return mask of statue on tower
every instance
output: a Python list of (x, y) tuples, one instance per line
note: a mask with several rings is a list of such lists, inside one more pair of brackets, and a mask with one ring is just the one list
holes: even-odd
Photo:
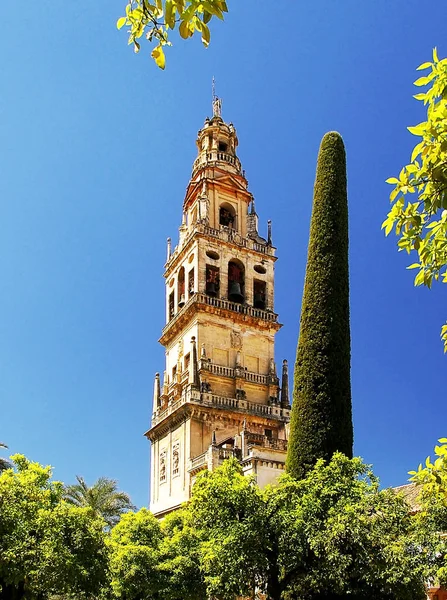
[(213, 117), (221, 117), (222, 105), (222, 100), (216, 96), (213, 99)]
[(212, 104), (213, 108), (213, 117), (217, 117), (221, 118), (222, 106), (222, 99), (218, 98), (215, 92), (215, 80), (213, 76), (212, 85), (212, 92), (213, 100)]

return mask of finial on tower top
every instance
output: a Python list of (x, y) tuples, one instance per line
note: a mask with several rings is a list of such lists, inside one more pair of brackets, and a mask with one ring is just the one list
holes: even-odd
[(215, 79), (213, 75), (212, 82), (212, 101), (213, 113), (213, 117), (220, 117), (221, 119), (222, 103), (222, 99), (218, 98), (215, 92)]

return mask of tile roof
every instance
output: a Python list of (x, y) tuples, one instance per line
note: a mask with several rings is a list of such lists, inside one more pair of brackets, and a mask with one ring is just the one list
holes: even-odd
[(417, 512), (421, 509), (418, 499), (421, 490), (420, 487), (413, 483), (407, 484), (391, 488), (397, 493), (401, 493), (404, 498), (411, 508), (413, 512)]

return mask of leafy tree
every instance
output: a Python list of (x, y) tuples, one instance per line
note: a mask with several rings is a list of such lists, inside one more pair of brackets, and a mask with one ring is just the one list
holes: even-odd
[(117, 481), (104, 477), (100, 477), (90, 488), (82, 477), (77, 476), (77, 484), (66, 486), (64, 496), (66, 501), (75, 506), (82, 507), (89, 507), (93, 509), (95, 513), (103, 518), (109, 527), (113, 527), (119, 520), (121, 515), (126, 512), (135, 508), (128, 494), (117, 489)]
[(201, 540), (200, 551), (201, 568), (204, 574), (207, 596), (222, 600), (250, 595), (252, 590), (263, 583), (265, 571), (269, 568), (265, 546), (267, 527), (264, 514), (265, 506), (262, 493), (251, 478), (244, 477), (240, 464), (235, 459), (226, 461), (212, 473), (207, 471), (199, 474), (193, 488), (192, 498), (188, 507), (192, 522)]
[[(407, 269), (418, 269), (414, 282), (416, 286), (424, 285), (430, 288), (433, 282), (441, 279), (443, 283), (447, 283), (447, 58), (439, 60), (435, 48), (433, 54), (433, 62), (426, 62), (419, 66), (418, 70), (429, 70), (428, 74), (417, 79), (414, 83), (417, 87), (428, 86), (427, 90), (414, 96), (418, 100), (423, 102), (427, 111), (426, 120), (408, 130), (420, 139), (413, 149), (410, 163), (403, 167), (398, 177), (391, 177), (386, 181), (394, 186), (390, 196), (392, 208), (382, 226), (387, 236), (393, 229), (399, 238), (398, 249), (417, 254), (417, 261), (410, 265)], [(444, 351), (447, 352), (447, 324), (442, 327), (441, 336), (444, 342)], [(411, 203), (410, 194), (415, 194), (415, 201)]]
[(199, 539), (200, 564), (206, 586), (206, 595), (221, 600), (251, 595), (254, 589), (265, 592), (269, 600), (312, 600), (331, 598), (371, 598), (375, 600), (416, 600), (424, 598), (425, 556), (418, 548), (418, 532), (405, 501), (389, 490), (381, 491), (377, 480), (360, 458), (350, 459), (336, 452), (329, 463), (319, 460), (313, 469), (300, 481), (286, 474), (275, 487), (262, 491), (244, 476), (238, 462), (228, 461), (213, 472), (200, 474), (194, 487), (191, 501), (187, 508)]
[(376, 600), (413, 600), (425, 598), (424, 587), (424, 557), (417, 549), (417, 530), (405, 502), (390, 490), (379, 490), (378, 481), (369, 468), (359, 458), (349, 459), (341, 453), (335, 453), (329, 463), (319, 460), (313, 470), (301, 481), (286, 474), (278, 487), (267, 492), (271, 518), (271, 527), (277, 538), (279, 583), (284, 599), (369, 598)]
[[(0, 457), (0, 473), (5, 470), (11, 468), (11, 462), (7, 459)], [(0, 443), (0, 448), (7, 449), (8, 447), (7, 445), (1, 442)]]
[(123, 515), (119, 523), (113, 528), (109, 539), (111, 582), (114, 597), (129, 600), (202, 600), (207, 596), (200, 566), (200, 542), (189, 511), (179, 510), (170, 514), (161, 523), (147, 509), (143, 508), (136, 513), (128, 513)]
[(419, 508), (416, 516), (418, 520), (426, 549), (431, 558), (428, 562), (430, 566), (430, 574), (432, 578), (437, 580), (443, 585), (447, 585), (447, 540), (445, 535), (447, 531), (447, 438), (441, 438), (438, 445), (434, 447), (435, 459), (427, 458), (424, 466), (420, 464), (417, 471), (410, 471), (411, 479), (419, 488), (418, 504)]
[(352, 458), (353, 437), (350, 374), (349, 282), (348, 261), (348, 219), (345, 148), (341, 136), (334, 131), (323, 136), (318, 158), (306, 273), (300, 325), (300, 330), (295, 367), (291, 427), (287, 458), (287, 469), (290, 474), (298, 478), (303, 477), (315, 464), (319, 458), (329, 459), (336, 450)]
[(109, 543), (111, 553), (110, 560), (111, 582), (113, 593), (116, 597), (128, 600), (161, 600), (162, 583), (158, 567), (160, 557), (159, 548), (162, 538), (161, 526), (158, 520), (147, 509), (143, 508), (135, 513), (131, 512), (123, 514), (119, 522), (111, 531)]
[(98, 594), (106, 580), (107, 558), (103, 528), (104, 522), (89, 509), (72, 507), (62, 500), (63, 488), (62, 484), (51, 480), (51, 469), (29, 461), (22, 455), (14, 455), (13, 459), (16, 470), (6, 470), (0, 476), (0, 582), (1, 598), (15, 600), (23, 598), (47, 598), (55, 594)]
[(187, 509), (180, 509), (166, 516), (161, 524), (163, 539), (160, 548), (160, 560), (158, 568), (162, 576), (163, 585), (162, 596), (163, 600), (202, 600), (207, 597), (203, 572), (201, 568), (201, 559), (199, 530), (195, 527), (191, 512)]
[(126, 9), (126, 15), (118, 19), (116, 28), (120, 29), (125, 26), (129, 27), (129, 45), (133, 44), (135, 53), (140, 51), (140, 39), (144, 35), (150, 42), (154, 41), (157, 45), (153, 49), (151, 55), (161, 69), (165, 69), (165, 60), (164, 47), (172, 45), (169, 38), (169, 33), (177, 28), (181, 38), (186, 39), (193, 36), (196, 32), (200, 33), (202, 42), (206, 48), (209, 44), (210, 38), (209, 22), (214, 16), (222, 20), (228, 9), (225, 0), (129, 0)]

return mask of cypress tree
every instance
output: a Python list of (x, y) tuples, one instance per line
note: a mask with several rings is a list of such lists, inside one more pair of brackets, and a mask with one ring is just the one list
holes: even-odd
[(319, 458), (330, 459), (335, 451), (339, 451), (352, 458), (353, 437), (350, 372), (349, 280), (348, 263), (348, 214), (347, 199), (346, 158), (343, 140), (337, 132), (329, 132), (322, 139), (318, 157), (305, 282), (300, 323), (300, 330), (294, 374), (293, 401), (291, 415), (291, 425), (286, 467), (289, 473), (296, 478), (303, 478)]

